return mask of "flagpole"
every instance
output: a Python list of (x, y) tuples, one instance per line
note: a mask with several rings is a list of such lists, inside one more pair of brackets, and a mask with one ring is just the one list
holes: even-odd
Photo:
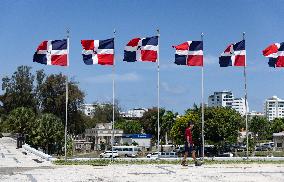
[[(157, 109), (158, 114), (157, 118), (158, 122), (158, 143), (157, 141), (158, 147), (158, 153), (160, 150), (160, 114), (159, 116), (160, 108), (160, 70), (159, 55), (159, 43), (160, 33), (159, 29), (157, 29), (158, 43), (157, 59), (157, 94), (158, 98), (157, 103), (158, 108)], [(159, 152), (158, 154), (158, 159), (159, 157)]]
[[(246, 69), (246, 61), (245, 59), (244, 70), (244, 84), (245, 100), (245, 115), (246, 131), (246, 150), (247, 148), (246, 152), (247, 160), (249, 156), (249, 148), (248, 144), (249, 146), (248, 133), (248, 123), (247, 108), (247, 84)], [(245, 32), (243, 32), (243, 40), (245, 40)]]
[[(202, 89), (201, 87), (202, 103), (202, 161), (204, 158), (205, 145), (204, 134), (204, 62), (203, 60), (202, 71), (202, 81), (201, 85)], [(202, 46), (203, 44), (203, 38), (204, 34), (202, 33), (201, 32), (201, 36)], [(204, 53), (203, 54), (204, 56)]]
[[(67, 134), (68, 118), (68, 75), (66, 71), (66, 81), (65, 85), (66, 93), (65, 108), (65, 138), (64, 136), (65, 140), (65, 148), (64, 146), (65, 152), (65, 161), (67, 161)], [(70, 32), (68, 28), (67, 31), (67, 69), (69, 65), (69, 34)]]
[[(115, 51), (114, 53), (114, 60), (112, 70), (112, 79), (113, 77), (112, 84), (112, 110), (113, 108), (112, 117), (112, 137), (111, 141), (112, 153), (112, 162), (114, 158), (113, 157), (113, 153), (114, 137), (114, 127), (115, 117), (114, 119), (115, 115)], [(113, 34), (115, 40), (116, 32), (116, 31), (115, 28)]]

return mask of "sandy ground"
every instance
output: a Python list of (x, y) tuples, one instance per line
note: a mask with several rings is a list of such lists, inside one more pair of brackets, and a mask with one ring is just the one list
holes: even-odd
[(51, 162), (44, 161), (29, 153), (26, 155), (22, 153), (22, 149), (15, 149), (15, 144), (7, 138), (2, 138), (0, 141), (0, 182), (13, 181), (22, 181), (41, 182), (48, 181), (52, 182), (57, 181), (75, 182), (86, 181), (129, 182), (148, 182), (155, 181), (159, 182), (186, 181), (241, 181), (274, 182), (275, 181), (284, 182), (284, 164), (239, 164), (217, 165), (205, 165), (198, 167), (193, 166), (183, 167), (179, 165), (121, 165), (97, 166), (57, 166), (50, 163)]

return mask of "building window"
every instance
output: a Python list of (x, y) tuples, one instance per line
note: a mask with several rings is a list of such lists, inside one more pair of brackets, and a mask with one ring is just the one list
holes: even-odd
[(277, 143), (276, 147), (279, 148), (283, 147), (282, 146), (282, 143)]

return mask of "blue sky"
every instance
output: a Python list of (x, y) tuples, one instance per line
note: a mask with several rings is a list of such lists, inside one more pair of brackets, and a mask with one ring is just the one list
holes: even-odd
[[(0, 52), (0, 76), (10, 75), (15, 71), (17, 66), (22, 65), (32, 66), (34, 70), (43, 69), (48, 73), (66, 73), (80, 83), (80, 87), (86, 94), (86, 103), (111, 101), (112, 93), (111, 67), (95, 65), (91, 66), (84, 65), (82, 61), (80, 39), (106, 39), (112, 37), (113, 28), (117, 29), (117, 36), (115, 44), (116, 52), (116, 97), (124, 110), (134, 107), (151, 107), (157, 105), (157, 91), (156, 86), (157, 80), (156, 63), (126, 63), (122, 61), (124, 47), (129, 40), (135, 37), (143, 37), (156, 35), (156, 29), (159, 28), (161, 33), (160, 44), (161, 85), (160, 96), (161, 106), (181, 113), (195, 103), (199, 103), (201, 99), (201, 67), (174, 66), (174, 50), (171, 46), (190, 40), (200, 40), (200, 32), (204, 32), (205, 78), (205, 100), (207, 101), (208, 95), (216, 91), (231, 90), (236, 97), (243, 97), (243, 68), (232, 67), (228, 68), (219, 68), (218, 57), (228, 44), (242, 39), (242, 32), (246, 32), (246, 37), (248, 88), (248, 99), (249, 105), (252, 110), (262, 111), (264, 99), (273, 95), (284, 98), (283, 70), (269, 68), (267, 64), (268, 60), (261, 55), (261, 51), (271, 43), (284, 41), (283, 27), (284, 11), (283, 0), (248, 0), (230, 1), (222, 0), (198, 1), (182, 0), (178, 1), (162, 0), (113, 0), (99, 1), (91, 0), (87, 1), (63, 0), (48, 1), (42, 0), (0, 0)], [(60, 39), (65, 37), (66, 28), (70, 29), (71, 33), (70, 44), (70, 66), (67, 68), (37, 64), (32, 62), (32, 57), (36, 48), (41, 41), (51, 39)]]

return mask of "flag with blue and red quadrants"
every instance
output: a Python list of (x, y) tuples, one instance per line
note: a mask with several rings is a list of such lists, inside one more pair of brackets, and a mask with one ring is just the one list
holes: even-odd
[(242, 40), (242, 41), (232, 44), (229, 45), (221, 55), (219, 58), (219, 63), (220, 67), (237, 66), (246, 66), (246, 55), (245, 44), (245, 40)]
[(66, 39), (62, 39), (64, 40), (49, 40), (41, 42), (33, 56), (33, 62), (35, 62), (47, 65), (67, 66), (68, 66), (68, 40)]
[(114, 38), (109, 38), (111, 39), (101, 40), (81, 40), (81, 44), (83, 48), (82, 54), (84, 63), (87, 65), (99, 64), (102, 65), (113, 65), (114, 63)]
[(142, 61), (156, 62), (158, 58), (158, 36), (152, 36), (154, 37), (140, 38), (135, 38), (130, 40), (127, 44), (124, 51), (124, 57), (123, 61), (129, 62)]
[(271, 67), (284, 67), (284, 42), (280, 43), (275, 43), (269, 46), (263, 50), (263, 54), (264, 56), (269, 58), (268, 66), (269, 65)]
[(203, 41), (189, 41), (185, 42), (176, 46), (171, 46), (176, 49), (175, 56), (175, 61), (174, 63), (178, 65), (198, 66), (203, 66)]

